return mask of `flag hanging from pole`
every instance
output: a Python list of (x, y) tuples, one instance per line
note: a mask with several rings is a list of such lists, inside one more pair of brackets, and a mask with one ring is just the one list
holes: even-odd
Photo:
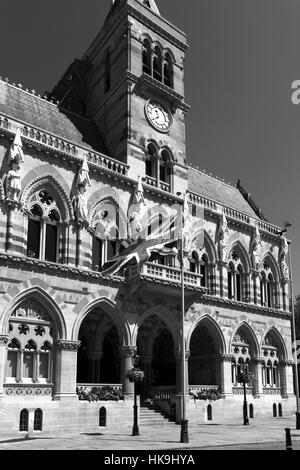
[(115, 256), (104, 264), (102, 271), (102, 275), (113, 275), (130, 264), (143, 264), (148, 261), (153, 252), (162, 256), (175, 255), (178, 253), (177, 246), (177, 229), (176, 222), (178, 215), (169, 217), (148, 236), (148, 226), (141, 233), (140, 237), (135, 240), (126, 247), (120, 254)]

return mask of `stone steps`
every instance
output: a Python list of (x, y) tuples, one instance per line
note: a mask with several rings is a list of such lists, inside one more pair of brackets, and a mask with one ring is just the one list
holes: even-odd
[(154, 406), (152, 405), (148, 405), (142, 404), (140, 408), (140, 424), (143, 425), (154, 425), (174, 427), (175, 422), (169, 417), (167, 413), (160, 410)]

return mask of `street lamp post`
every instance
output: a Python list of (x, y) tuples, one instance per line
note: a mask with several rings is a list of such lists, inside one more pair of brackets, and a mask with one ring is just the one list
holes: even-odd
[(238, 377), (238, 381), (243, 384), (244, 395), (243, 410), (243, 425), (249, 425), (248, 410), (247, 397), (246, 388), (246, 384), (250, 383), (249, 382), (249, 377), (248, 370), (245, 368), (242, 369)]
[(137, 367), (139, 362), (140, 357), (136, 354), (135, 353), (132, 357), (133, 370), (128, 371), (128, 376), (130, 381), (135, 383), (134, 384), (134, 394), (133, 417), (133, 423), (132, 436), (139, 436), (140, 434), (139, 432), (138, 417), (137, 392), (137, 383), (142, 381), (144, 378), (144, 374), (142, 370), (141, 370)]
[(186, 418), (186, 357), (185, 338), (184, 334), (185, 316), (185, 293), (184, 270), (184, 220), (183, 222), (184, 215), (183, 204), (181, 204), (181, 232), (180, 255), (181, 279), (181, 326), (182, 330), (181, 341), (181, 350), (182, 354), (181, 361), (181, 376), (182, 398), (181, 428), (180, 441), (182, 443), (189, 443), (188, 421)]

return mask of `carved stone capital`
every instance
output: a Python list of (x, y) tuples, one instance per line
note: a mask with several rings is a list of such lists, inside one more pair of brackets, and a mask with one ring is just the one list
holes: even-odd
[[(179, 360), (182, 358), (182, 352), (181, 350), (177, 350), (175, 351), (174, 352), (175, 358)], [(185, 351), (185, 360), (188, 361), (190, 357), (190, 351)]]
[(254, 364), (258, 364), (263, 365), (265, 362), (265, 358), (261, 357), (255, 357), (257, 358), (253, 358), (253, 360)]
[(80, 341), (64, 340), (60, 339), (56, 341), (55, 344), (56, 349), (61, 350), (66, 350), (77, 351), (79, 348), (81, 343)]
[(120, 348), (121, 356), (124, 357), (133, 357), (137, 352), (137, 347), (135, 346), (129, 345), (125, 345), (127, 346), (121, 346)]
[(8, 344), (9, 337), (8, 335), (0, 335), (0, 347), (6, 346), (7, 342)]
[(233, 358), (234, 357), (230, 354), (221, 354), (218, 356), (216, 356), (216, 360), (219, 362), (232, 362)]
[(285, 367), (293, 367), (294, 365), (294, 361), (292, 360), (284, 360), (280, 361), (279, 365)]

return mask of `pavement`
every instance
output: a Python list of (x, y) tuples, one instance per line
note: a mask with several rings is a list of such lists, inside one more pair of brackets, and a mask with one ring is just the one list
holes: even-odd
[(86, 433), (70, 436), (40, 436), (36, 433), (27, 437), (13, 438), (8, 436), (0, 438), (0, 450), (71, 450), (134, 451), (147, 450), (152, 452), (161, 451), (217, 450), (249, 450), (249, 445), (252, 450), (286, 450), (285, 437), (285, 428), (291, 428), (292, 444), (294, 450), (300, 449), (300, 430), (295, 430), (296, 422), (295, 416), (279, 418), (263, 418), (251, 419), (249, 426), (244, 426), (241, 420), (223, 422), (211, 422), (203, 424), (189, 424), (189, 444), (180, 444), (180, 426), (146, 425), (139, 425), (140, 436), (131, 436), (132, 427), (123, 427), (116, 429), (102, 428), (96, 433)]

